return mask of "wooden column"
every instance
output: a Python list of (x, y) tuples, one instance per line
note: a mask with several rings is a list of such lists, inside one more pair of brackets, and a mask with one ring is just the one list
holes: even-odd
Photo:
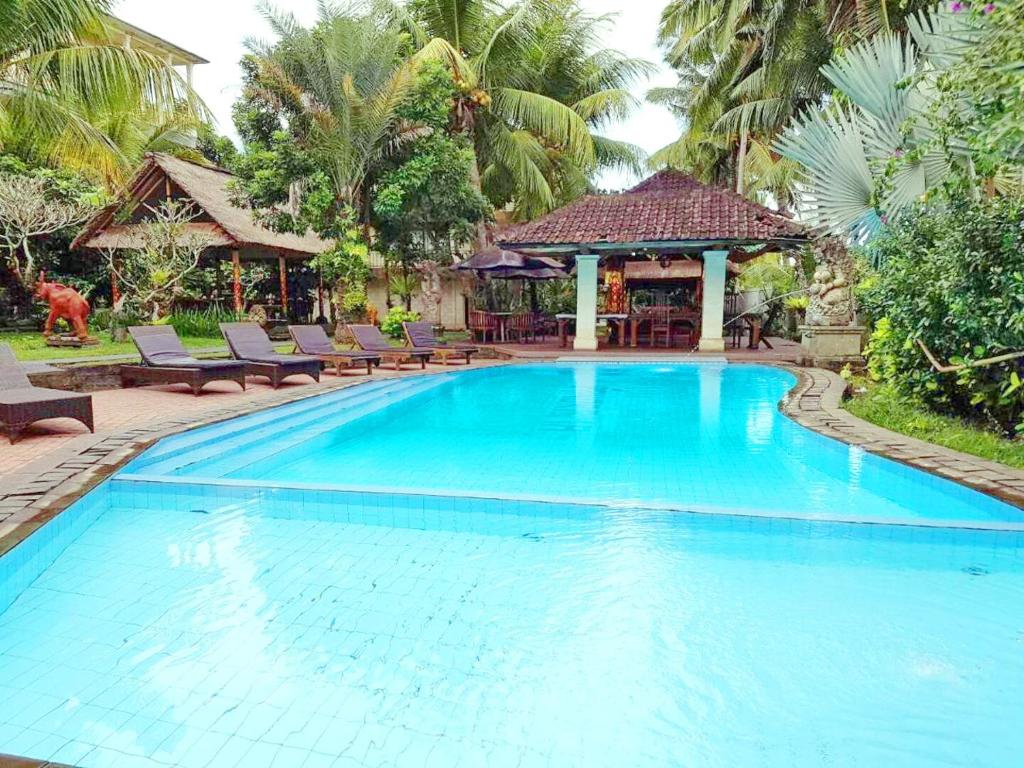
[(240, 255), (238, 250), (231, 250), (232, 272), (232, 285), (234, 309), (236, 313), (240, 314), (244, 311), (241, 281), (241, 272)]
[(115, 269), (111, 268), (110, 271), (111, 291), (112, 307), (117, 307), (121, 299), (121, 291), (119, 285), (118, 275)]
[(278, 260), (279, 268), (279, 274), (280, 294), (282, 309), (282, 318), (288, 320), (289, 299), (288, 295), (287, 272), (286, 260), (283, 254), (279, 254)]

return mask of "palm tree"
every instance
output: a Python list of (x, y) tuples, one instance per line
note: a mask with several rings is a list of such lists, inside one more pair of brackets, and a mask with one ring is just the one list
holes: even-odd
[(101, 123), (94, 123), (90, 118), (99, 114), (127, 116), (145, 115), (159, 125), (174, 115), (187, 114), (192, 122), (206, 117), (206, 109), (174, 69), (150, 54), (110, 43), (104, 22), (109, 0), (54, 0), (48, 3), (31, 0), (0, 0), (0, 150), (13, 152), (86, 173), (109, 183), (121, 179), (132, 161)]
[(636, 147), (600, 136), (599, 128), (636, 106), (628, 86), (637, 77), (649, 71), (650, 64), (601, 47), (599, 35), (608, 19), (583, 13), (576, 0), (521, 0), (506, 6), (490, 0), (420, 0), (408, 6), (389, 0), (390, 13), (411, 33), (423, 57), (442, 58), (452, 69), (464, 93), (454, 109), (456, 127), (472, 134), (480, 187), (497, 207), (510, 203), (521, 218), (545, 212), (587, 190), (596, 171), (613, 166), (639, 167), (642, 154)]
[(308, 146), (330, 178), (337, 201), (363, 212), (367, 203), (364, 191), (369, 173), (400, 137), (398, 109), (415, 83), (417, 61), (409, 56), (408, 42), (394, 23), (373, 15), (321, 3), (318, 22), (311, 28), (302, 27), (291, 14), (277, 12), (267, 4), (260, 7), (278, 38), (272, 45), (250, 44), (261, 85), (269, 89), (288, 115), (292, 129)]
[(887, 217), (893, 217), (947, 179), (953, 164), (971, 164), (963, 137), (946, 137), (939, 143), (926, 117), (936, 96), (935, 83), (944, 70), (955, 65), (964, 49), (954, 50), (944, 40), (969, 34), (968, 21), (938, 9), (931, 15), (921, 14), (909, 23), (911, 34), (883, 33), (857, 44), (823, 68), (823, 73), (835, 87), (837, 96), (826, 110), (806, 111), (779, 139), (775, 149), (800, 165), (801, 196), (812, 222), (857, 241), (873, 237)]
[[(686, 94), (682, 117), (685, 128), (681, 139), (655, 156), (662, 162), (686, 156), (686, 147), (714, 145), (722, 148), (714, 164), (717, 177), (723, 165), (731, 167), (733, 184), (738, 192), (746, 190), (749, 149), (756, 143), (769, 145), (797, 114), (824, 103), (833, 87), (820, 71), (836, 50), (872, 34), (904, 24), (909, 7), (921, 5), (920, 0), (899, 6), (889, 0), (826, 0), (784, 0), (770, 5), (748, 0), (671, 0), (664, 10), (659, 34), (668, 61), (680, 72), (681, 84)], [(651, 100), (661, 102), (674, 100), (671, 94), (654, 92)]]

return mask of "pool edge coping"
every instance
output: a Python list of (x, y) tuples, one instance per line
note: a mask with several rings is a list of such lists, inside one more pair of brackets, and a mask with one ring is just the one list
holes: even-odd
[(841, 406), (849, 387), (848, 382), (836, 373), (825, 369), (773, 364), (796, 375), (798, 382), (779, 403), (779, 410), (794, 422), (821, 435), (910, 467), (926, 472), (993, 497), (1019, 509), (1024, 509), (1024, 471), (892, 431), (859, 418)]
[[(365, 384), (373, 379), (355, 378), (313, 392), (301, 390), (278, 393), (245, 407), (235, 406), (205, 413), (199, 418), (177, 418), (110, 434), (73, 446), (64, 456), (48, 454), (27, 465), (28, 473), (39, 463), (39, 475), (24, 488), (0, 495), (0, 509), (14, 511), (10, 519), (0, 524), (0, 557), (9, 551), (160, 439), (261, 411)], [(779, 410), (794, 422), (821, 435), (954, 482), (1024, 510), (1024, 472), (894, 432), (859, 419), (840, 407), (848, 386), (846, 381), (832, 371), (777, 362), (731, 361), (727, 365), (759, 365), (789, 372), (798, 380), (778, 404)], [(477, 368), (409, 373), (408, 377), (447, 373), (457, 375)], [(548, 361), (533, 360), (527, 361), (504, 361), (490, 368), (505, 365), (530, 365)]]

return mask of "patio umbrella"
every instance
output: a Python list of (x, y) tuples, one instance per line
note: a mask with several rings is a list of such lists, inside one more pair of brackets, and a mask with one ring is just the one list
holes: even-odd
[(524, 279), (531, 280), (564, 279), (570, 276), (561, 263), (553, 258), (529, 255), (491, 245), (468, 259), (453, 266), (452, 269), (458, 271), (469, 271), (499, 279)]

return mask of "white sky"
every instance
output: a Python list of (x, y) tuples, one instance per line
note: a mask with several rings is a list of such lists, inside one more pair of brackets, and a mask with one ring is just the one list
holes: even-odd
[[(169, 4), (150, 0), (120, 0), (114, 4), (114, 12), (123, 19), (209, 60), (195, 70), (195, 87), (216, 116), (219, 132), (235, 137), (230, 108), (240, 92), (240, 73), (238, 62), (244, 53), (243, 41), (250, 37), (267, 39), (271, 34), (255, 7), (257, 0), (178, 0)], [(635, 84), (638, 99), (653, 85), (669, 85), (675, 80), (663, 64), (656, 43), (657, 22), (665, 0), (581, 0), (584, 7), (596, 14), (616, 13), (619, 17), (607, 28), (606, 39), (608, 46), (659, 64), (659, 73), (649, 82)], [(644, 104), (629, 120), (606, 129), (606, 133), (614, 138), (634, 142), (650, 153), (676, 138), (679, 130), (671, 116), (662, 108)], [(288, 8), (303, 22), (315, 20), (315, 0), (278, 0), (279, 6)], [(617, 188), (625, 186), (632, 180), (619, 174), (610, 174), (601, 180), (602, 187)]]

